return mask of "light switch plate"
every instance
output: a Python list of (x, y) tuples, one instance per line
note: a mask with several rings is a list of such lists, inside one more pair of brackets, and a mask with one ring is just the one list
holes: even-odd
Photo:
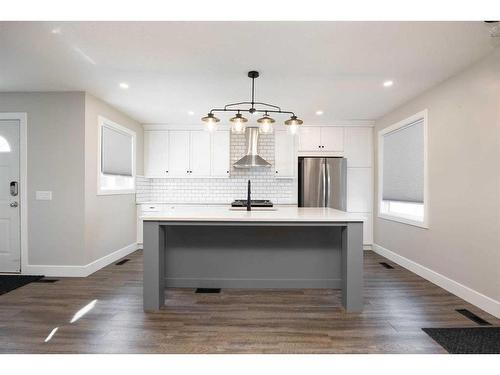
[(36, 191), (36, 200), (52, 200), (52, 191)]

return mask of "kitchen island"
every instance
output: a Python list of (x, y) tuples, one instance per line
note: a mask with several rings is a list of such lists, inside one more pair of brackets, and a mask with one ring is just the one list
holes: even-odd
[(342, 304), (347, 312), (360, 312), (363, 306), (363, 219), (359, 215), (328, 208), (300, 208), (291, 206), (268, 209), (254, 208), (250, 211), (222, 206), (199, 206), (195, 207), (176, 207), (166, 211), (147, 214), (142, 217), (144, 224), (143, 231), (144, 239), (143, 304), (145, 312), (158, 310), (165, 305), (165, 287), (230, 288), (337, 288), (342, 289)]

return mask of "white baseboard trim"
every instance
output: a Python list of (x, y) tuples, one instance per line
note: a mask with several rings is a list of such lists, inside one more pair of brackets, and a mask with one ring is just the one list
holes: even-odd
[(137, 243), (133, 243), (96, 260), (86, 265), (79, 266), (65, 265), (27, 265), (23, 267), (22, 274), (27, 275), (44, 275), (50, 277), (86, 277), (102, 268), (135, 251), (139, 248)]
[(373, 251), (382, 256), (392, 261), (427, 280), (433, 283), (464, 300), (476, 306), (499, 319), (500, 317), (500, 302), (493, 299), (475, 290), (436, 272), (411, 260), (385, 248), (377, 244), (373, 244)]
[(364, 244), (363, 246), (363, 250), (368, 251), (373, 249), (373, 248), (372, 244)]

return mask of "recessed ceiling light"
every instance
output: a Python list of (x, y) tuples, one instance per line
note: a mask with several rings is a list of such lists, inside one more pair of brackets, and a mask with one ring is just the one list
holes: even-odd
[(194, 111), (190, 111), (192, 110), (188, 111), (188, 115), (193, 116), (195, 114)]
[(55, 28), (51, 30), (51, 33), (54, 34), (59, 34), (61, 33), (61, 29), (59, 28)]
[(119, 84), (119, 87), (123, 89), (127, 89), (129, 88), (129, 84), (125, 82), (123, 82)]
[(383, 85), (385, 87), (389, 87), (393, 86), (394, 82), (392, 80), (388, 80), (384, 82)]
[(322, 110), (318, 110), (314, 113), (319, 116), (322, 115), (323, 115), (324, 111)]

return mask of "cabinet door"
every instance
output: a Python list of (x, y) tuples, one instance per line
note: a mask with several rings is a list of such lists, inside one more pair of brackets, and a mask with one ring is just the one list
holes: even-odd
[(168, 176), (167, 169), (168, 171), (168, 131), (144, 131), (144, 156), (145, 170), (144, 172), (146, 177), (164, 177)]
[(373, 132), (371, 127), (346, 127), (344, 131), (344, 155), (347, 159), (347, 167), (372, 167), (373, 151)]
[(211, 175), (215, 177), (229, 177), (230, 165), (230, 131), (219, 130), (212, 134), (211, 161)]
[(321, 127), (321, 146), (323, 146), (320, 151), (343, 151), (344, 147), (344, 127), (336, 127), (330, 126), (332, 127)]
[(365, 213), (372, 212), (373, 208), (373, 183), (372, 168), (347, 168), (347, 211), (350, 212)]
[(289, 134), (285, 131), (275, 131), (275, 171), (276, 177), (295, 177), (295, 138)]
[(189, 176), (198, 176), (196, 177), (209, 176), (210, 174), (210, 134), (206, 131), (200, 130), (202, 131), (190, 131), (190, 165), (189, 169), (190, 171)]
[(303, 126), (299, 128), (299, 151), (321, 151), (322, 149), (320, 148), (321, 144), (321, 127), (309, 127)]
[(185, 177), (189, 176), (188, 170), (190, 170), (189, 166), (190, 150), (190, 131), (169, 131), (169, 145), (168, 150), (169, 170), (168, 177)]

